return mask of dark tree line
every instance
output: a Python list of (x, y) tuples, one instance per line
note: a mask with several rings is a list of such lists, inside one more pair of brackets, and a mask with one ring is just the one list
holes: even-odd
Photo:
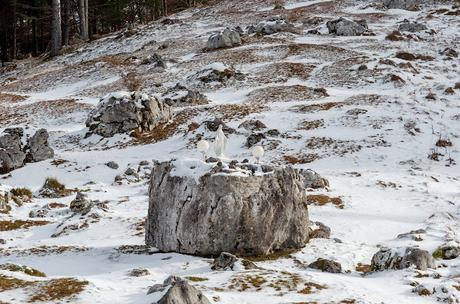
[(100, 35), (120, 30), (129, 24), (146, 23), (168, 15), (170, 12), (197, 5), (198, 0), (0, 0), (0, 59), (2, 63), (9, 62), (15, 59), (21, 59), (31, 56), (40, 56), (44, 54), (58, 55), (63, 46), (96, 38)]

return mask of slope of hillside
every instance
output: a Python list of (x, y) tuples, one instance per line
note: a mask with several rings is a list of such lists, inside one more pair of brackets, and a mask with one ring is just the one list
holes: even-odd
[[(41, 300), (58, 304), (58, 295), (49, 291), (57, 279), (74, 278), (58, 288), (70, 291), (70, 303), (155, 303), (163, 293), (147, 294), (148, 288), (172, 275), (188, 278), (213, 303), (411, 303), (460, 302), (460, 258), (436, 261), (437, 269), (422, 271), (413, 268), (368, 273), (372, 257), (382, 246), (401, 250), (415, 246), (433, 253), (439, 246), (448, 242), (460, 247), (460, 150), (460, 82), (459, 61), (460, 25), (458, 1), (426, 1), (419, 10), (385, 9), (377, 1), (357, 0), (325, 1), (288, 1), (283, 10), (273, 10), (272, 1), (243, 1), (227, 0), (210, 7), (192, 9), (137, 29), (128, 35), (113, 35), (90, 43), (73, 52), (45, 62), (30, 60), (19, 62), (17, 68), (0, 74), (0, 135), (5, 128), (21, 126), (28, 135), (41, 128), (50, 131), (50, 143), (56, 154), (53, 160), (34, 163), (0, 176), (0, 195), (18, 187), (27, 187), (36, 195), (48, 177), (54, 177), (71, 189), (78, 188), (98, 204), (86, 215), (74, 215), (68, 208), (75, 194), (60, 198), (32, 198), (30, 202), (11, 204), (11, 210), (0, 215), (0, 264), (26, 265), (45, 273), (47, 277), (35, 277), (0, 267), (0, 303), (22, 303)], [(160, 253), (144, 246), (144, 224), (148, 207), (148, 181), (153, 162), (177, 158), (202, 158), (194, 146), (199, 139), (213, 140), (215, 134), (204, 123), (219, 118), (230, 128), (228, 158), (242, 160), (251, 157), (251, 150), (244, 144), (252, 133), (239, 125), (248, 120), (259, 120), (266, 126), (261, 143), (267, 152), (261, 162), (269, 164), (287, 164), (315, 170), (330, 181), (329, 190), (308, 193), (341, 198), (341, 205), (316, 203), (309, 206), (310, 218), (331, 227), (331, 239), (312, 239), (302, 250), (274, 258), (254, 261), (261, 269), (247, 269), (241, 264), (233, 271), (212, 271), (209, 259), (172, 253)], [(94, 135), (87, 137), (85, 122), (89, 113), (105, 94), (127, 90), (125, 81), (127, 72), (133, 73), (145, 92), (161, 98), (178, 83), (206, 95), (208, 104), (174, 108), (174, 118), (168, 124), (140, 136), (118, 135), (109, 139)], [(267, 35), (244, 35), (242, 46), (211, 51), (205, 50), (208, 37), (217, 30), (255, 25), (274, 16), (283, 16), (295, 26), (293, 30)], [(342, 16), (354, 19), (366, 19), (371, 34), (360, 36), (336, 36), (328, 33), (326, 22)], [(335, 274), (306, 268), (318, 258), (333, 259), (341, 264), (343, 273)], [(210, 67), (231, 75), (221, 82), (203, 82), (198, 79)], [(405, 18), (427, 26), (423, 31), (394, 33)], [(156, 52), (168, 64), (165, 70), (153, 67), (148, 60)], [(130, 271), (137, 268), (148, 269), (146, 276), (131, 276)], [(105, 166), (108, 161), (117, 162), (117, 170)], [(138, 174), (129, 174), (127, 168), (133, 168)]]

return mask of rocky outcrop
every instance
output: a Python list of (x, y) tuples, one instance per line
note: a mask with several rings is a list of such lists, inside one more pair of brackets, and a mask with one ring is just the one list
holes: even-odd
[(391, 9), (400, 9), (409, 10), (413, 11), (418, 9), (418, 5), (420, 4), (420, 1), (416, 0), (383, 0), (383, 4), (386, 8)]
[(88, 199), (87, 195), (84, 194), (80, 192), (78, 192), (75, 199), (70, 203), (70, 210), (75, 213), (85, 214), (89, 213), (89, 212), (93, 206), (93, 203)]
[(364, 20), (353, 21), (349, 19), (341, 17), (341, 18), (335, 20), (327, 21), (326, 25), (330, 34), (334, 34), (338, 36), (357, 36), (362, 35), (368, 32), (368, 26), (366, 21)]
[(149, 131), (159, 125), (167, 122), (171, 119), (172, 115), (170, 107), (166, 105), (153, 96), (137, 92), (127, 93), (110, 94), (103, 98), (101, 100), (96, 108), (90, 112), (86, 125), (89, 129), (90, 134), (94, 133), (104, 137), (111, 137), (116, 134), (130, 132), (136, 130), (140, 132)]
[(401, 23), (398, 28), (399, 31), (404, 32), (411, 32), (413, 33), (422, 31), (427, 29), (426, 25), (420, 23), (414, 22), (410, 22), (406, 20), (404, 21), (406, 22)]
[(173, 88), (169, 89), (166, 93), (162, 95), (163, 102), (170, 106), (178, 107), (185, 106), (199, 105), (208, 104), (209, 102), (208, 98), (203, 94), (198, 91), (189, 89), (181, 84), (177, 84)]
[(173, 284), (168, 291), (156, 304), (211, 304), (211, 302), (195, 287), (190, 284), (184, 280), (179, 280)]
[(399, 251), (388, 248), (381, 248), (372, 258), (371, 266), (372, 270), (377, 271), (381, 271), (391, 269), (402, 269), (414, 266), (419, 270), (425, 271), (429, 268), (435, 269), (436, 267), (435, 261), (428, 251), (423, 250), (413, 247), (411, 247), (406, 249), (402, 255)]
[(226, 252), (222, 252), (215, 260), (214, 258), (213, 264), (211, 268), (213, 270), (233, 270), (235, 264), (238, 260), (238, 258), (234, 255)]
[(242, 44), (240, 34), (238, 31), (227, 28), (224, 31), (211, 35), (208, 40), (207, 45), (207, 49), (211, 50), (223, 48), (227, 48), (237, 46)]
[(439, 259), (449, 260), (454, 259), (460, 256), (460, 245), (457, 243), (452, 241), (452, 242), (447, 243), (442, 245), (435, 250), (433, 254), (433, 257)]
[(27, 140), (27, 145), (23, 147), (22, 140), (25, 131), (21, 128), (7, 128), (0, 137), (0, 174), (4, 174), (21, 167), (30, 162), (37, 162), (52, 158), (54, 157), (54, 150), (49, 146), (48, 139), (48, 132), (44, 129), (39, 130)]
[(49, 136), (47, 130), (43, 129), (40, 129), (29, 139), (25, 148), (26, 154), (26, 162), (37, 162), (53, 158), (54, 156), (54, 150), (49, 146), (48, 141)]
[(309, 222), (303, 174), (291, 167), (281, 167), (259, 166), (248, 164), (233, 164), (231, 168), (194, 160), (157, 163), (152, 172), (149, 197), (149, 210), (146, 228), (146, 244), (165, 252), (176, 252), (204, 256), (215, 256), (223, 252), (244, 255), (265, 255), (273, 252), (301, 248), (308, 240)]
[(293, 32), (294, 30), (294, 26), (283, 18), (279, 16), (274, 16), (265, 21), (263, 21), (259, 23), (254, 27), (249, 29), (248, 34), (255, 33), (263, 35), (270, 35), (279, 32)]

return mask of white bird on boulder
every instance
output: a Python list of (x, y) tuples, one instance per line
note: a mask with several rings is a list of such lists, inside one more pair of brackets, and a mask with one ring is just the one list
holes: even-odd
[(252, 154), (256, 161), (256, 163), (259, 163), (261, 158), (264, 156), (264, 150), (262, 146), (255, 146), (252, 150)]
[(225, 157), (225, 152), (227, 148), (228, 140), (228, 139), (225, 135), (222, 128), (222, 125), (219, 125), (218, 129), (216, 133), (216, 137), (214, 143), (214, 150), (217, 158), (221, 159)]
[(197, 144), (197, 150), (202, 153), (205, 160), (206, 160), (206, 155), (210, 145), (208, 141), (204, 140), (200, 140)]

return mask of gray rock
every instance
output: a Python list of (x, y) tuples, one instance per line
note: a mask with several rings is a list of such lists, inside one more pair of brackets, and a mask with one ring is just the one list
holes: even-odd
[(334, 34), (340, 36), (357, 36), (362, 35), (369, 30), (368, 29), (367, 23), (365, 20), (353, 21), (349, 19), (341, 17), (341, 18), (327, 22), (326, 25), (330, 34)]
[(416, 248), (407, 248), (404, 254), (400, 254), (398, 251), (388, 248), (382, 248), (372, 257), (371, 266), (373, 271), (381, 271), (391, 269), (402, 269), (410, 267), (413, 265), (418, 269), (423, 271), (429, 268), (436, 268), (436, 266), (433, 258), (427, 251)]
[(178, 83), (178, 84), (163, 94), (162, 97), (163, 102), (170, 106), (180, 107), (183, 106), (199, 105), (208, 104), (209, 102), (208, 98), (203, 94), (198, 91), (189, 89), (186, 87)]
[(418, 6), (420, 2), (419, 0), (383, 0), (383, 5), (388, 9), (400, 9), (409, 10), (413, 11), (418, 9)]
[(173, 284), (173, 285), (168, 291), (156, 304), (211, 304), (211, 302), (195, 287), (190, 284), (186, 281), (181, 280)]
[(137, 269), (133, 269), (127, 274), (130, 276), (134, 277), (138, 277), (150, 275), (150, 273), (148, 269), (140, 268), (135, 268)]
[(90, 211), (93, 206), (93, 203), (88, 199), (86, 195), (80, 192), (78, 192), (75, 199), (70, 203), (70, 210), (75, 213), (86, 214)]
[(138, 175), (136, 170), (132, 168), (127, 168), (124, 173), (126, 175), (130, 176), (134, 176)]
[(265, 21), (263, 21), (256, 25), (254, 28), (248, 29), (248, 33), (250, 34), (254, 32), (263, 35), (269, 35), (280, 32), (293, 32), (294, 30), (294, 26), (283, 18), (279, 16), (274, 16)]
[(222, 252), (215, 260), (214, 258), (213, 264), (211, 268), (213, 270), (229, 270), (229, 269), (233, 270), (234, 266), (238, 259), (235, 255), (226, 252)]
[(308, 269), (309, 268), (320, 270), (323, 272), (336, 273), (340, 273), (342, 272), (342, 268), (340, 263), (331, 260), (320, 258), (319, 257), (316, 261), (308, 265)]
[(258, 131), (267, 128), (267, 127), (264, 123), (259, 120), (246, 120), (238, 126), (238, 128), (242, 128), (248, 131)]
[(304, 186), (305, 188), (318, 189), (322, 189), (328, 187), (329, 187), (329, 181), (314, 171), (309, 169), (299, 169), (300, 175), (301, 173), (304, 178)]
[(460, 256), (460, 245), (454, 242), (449, 242), (451, 243), (444, 244), (437, 248), (433, 254), (434, 257), (437, 258), (448, 260), (454, 259)]
[(263, 133), (255, 133), (248, 136), (248, 138), (246, 140), (246, 147), (250, 148), (262, 141), (262, 140), (267, 138), (266, 137)]
[(214, 132), (216, 132), (217, 131), (219, 126), (222, 125), (224, 133), (226, 134), (230, 134), (235, 133), (235, 130), (234, 129), (229, 127), (220, 119), (216, 118), (217, 119), (206, 121), (203, 122), (203, 123), (209, 131)]
[(151, 65), (156, 68), (166, 69), (167, 67), (167, 65), (160, 55), (156, 53), (155, 53), (150, 56), (146, 58), (142, 61), (142, 64), (147, 64)]
[(310, 231), (309, 237), (312, 238), (321, 238), (328, 239), (330, 238), (331, 230), (329, 227), (320, 222), (314, 222), (314, 223), (316, 227), (312, 228), (311, 226)]
[(26, 154), (26, 162), (37, 162), (53, 158), (54, 156), (54, 151), (49, 145), (48, 140), (49, 136), (47, 130), (43, 129), (39, 129), (30, 139), (29, 137), (28, 142), (25, 148)]
[(115, 170), (119, 168), (119, 166), (116, 162), (112, 161), (110, 161), (105, 164), (105, 165), (110, 168)]
[(23, 152), (22, 143), (21, 139), (23, 135), (23, 128), (10, 128), (4, 130), (4, 134), (0, 136), (0, 174), (5, 174), (15, 169), (22, 167), (26, 158), (26, 154)]
[[(222, 252), (244, 255), (263, 255), (278, 251), (301, 248), (308, 242), (309, 221), (302, 175), (291, 167), (275, 167), (272, 172), (256, 175), (246, 171), (245, 175), (227, 173), (230, 169), (216, 167), (211, 171), (200, 176), (176, 175), (177, 170), (184, 170), (185, 163), (164, 162), (155, 166), (152, 172), (149, 196), (149, 210), (146, 228), (146, 244), (153, 246), (164, 252), (176, 252), (204, 256), (218, 255)], [(266, 227), (270, 227), (270, 233), (267, 233)]]
[(104, 137), (111, 137), (119, 133), (124, 133), (136, 130), (141, 132), (146, 131), (150, 131), (158, 125), (166, 123), (171, 119), (172, 115), (170, 107), (157, 99), (157, 98), (136, 92), (129, 94), (125, 94), (109, 95), (103, 98), (95, 109), (91, 111), (87, 120), (86, 125), (91, 133), (94, 133)]
[(224, 31), (211, 35), (208, 40), (207, 45), (207, 49), (211, 50), (236, 46), (242, 44), (240, 34), (238, 31), (227, 28)]
[(398, 30), (404, 32), (413, 32), (411, 33), (419, 32), (425, 30), (427, 30), (427, 27), (423, 24), (415, 22), (411, 22), (407, 21), (399, 25)]

